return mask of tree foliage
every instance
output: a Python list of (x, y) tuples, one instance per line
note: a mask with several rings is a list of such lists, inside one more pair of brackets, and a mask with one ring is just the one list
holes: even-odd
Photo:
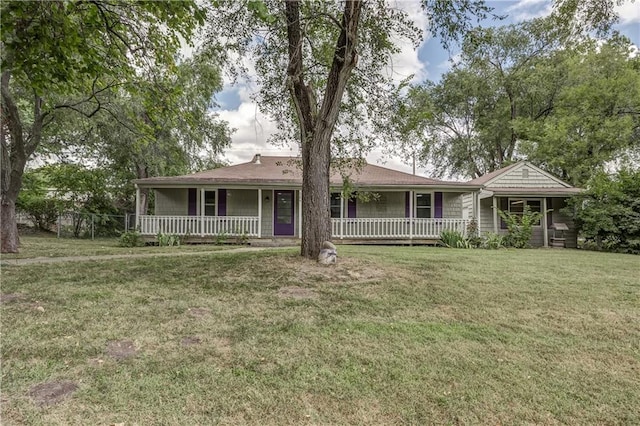
[(640, 254), (640, 170), (625, 169), (612, 176), (602, 172), (597, 173), (590, 179), (586, 190), (572, 199), (570, 205), (570, 210), (574, 215), (576, 225), (586, 240), (586, 246), (594, 246), (599, 249)]
[(405, 101), (398, 105), (396, 126), (405, 142), (405, 151), (416, 149), (415, 139), (423, 142), (418, 148), (422, 162), (433, 165), (438, 175), (477, 177), (522, 158), (527, 158), (577, 185), (584, 184), (590, 172), (616, 157), (621, 152), (637, 147), (640, 118), (639, 74), (638, 59), (630, 56), (630, 40), (615, 34), (602, 43), (583, 35), (579, 38), (565, 28), (556, 25), (558, 17), (554, 15), (548, 18), (527, 21), (520, 24), (471, 31), (464, 40), (460, 61), (437, 83), (428, 81), (410, 89)]
[(0, 127), (2, 170), (2, 252), (14, 252), (18, 250), (18, 239), (15, 218), (15, 202), (19, 192), (26, 163), (40, 145), (44, 129), (57, 119), (57, 111), (64, 109), (77, 112), (91, 117), (104, 108), (103, 100), (110, 90), (120, 85), (142, 68), (150, 68), (158, 64), (171, 64), (180, 44), (180, 36), (188, 40), (195, 26), (204, 20), (204, 12), (194, 1), (172, 2), (125, 2), (97, 1), (88, 2), (76, 0), (70, 1), (32, 2), (6, 1), (1, 3), (2, 69), (0, 84), (2, 100), (2, 123)]
[[(330, 239), (329, 188), (329, 167), (332, 157), (361, 157), (375, 145), (387, 139), (391, 106), (405, 83), (390, 71), (390, 58), (400, 50), (395, 40), (404, 39), (417, 43), (421, 39), (422, 29), (416, 27), (411, 16), (405, 10), (391, 7), (385, 0), (335, 2), (297, 1), (285, 2), (268, 0), (241, 2), (217, 2), (211, 16), (212, 22), (208, 35), (209, 47), (224, 52), (233, 51), (241, 57), (250, 56), (254, 61), (259, 89), (255, 96), (261, 109), (275, 121), (279, 131), (272, 142), (297, 142), (301, 148), (303, 172), (302, 256), (316, 257), (323, 241)], [(424, 10), (431, 19), (432, 29), (439, 30), (451, 40), (455, 39), (470, 19), (469, 12), (489, 11), (482, 1), (462, 0), (446, 2), (428, 0), (423, 2)]]

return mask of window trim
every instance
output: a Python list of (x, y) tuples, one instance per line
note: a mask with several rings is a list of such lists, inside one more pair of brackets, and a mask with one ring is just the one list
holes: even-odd
[[(339, 192), (331, 192), (330, 195), (330, 214), (332, 219), (338, 219), (342, 218), (342, 202), (343, 204), (342, 194)], [(333, 209), (337, 207), (338, 209), (337, 216), (333, 216)], [(338, 204), (333, 204), (334, 198), (337, 195)]]
[[(218, 191), (217, 189), (211, 190), (204, 189), (203, 193), (203, 197), (202, 201), (203, 207), (202, 211), (204, 216), (213, 217), (218, 216), (217, 208), (218, 206)], [(213, 193), (214, 195), (214, 200), (213, 204), (211, 203), (207, 203), (206, 201), (207, 197), (207, 193)], [(212, 215), (207, 215), (206, 210), (207, 212), (207, 207), (210, 207), (213, 206), (213, 210), (214, 214)]]
[(418, 215), (418, 209), (426, 209), (426, 206), (419, 207), (417, 201), (419, 195), (429, 195), (430, 199), (429, 207), (429, 216), (425, 219), (434, 219), (434, 212), (435, 208), (434, 203), (435, 202), (434, 197), (434, 191), (428, 192), (415, 192), (414, 190), (413, 218), (422, 219)]

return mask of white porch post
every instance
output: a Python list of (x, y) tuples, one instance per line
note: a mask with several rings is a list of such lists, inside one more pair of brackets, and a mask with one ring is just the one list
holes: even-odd
[(345, 200), (341, 191), (340, 196), (340, 239), (344, 239), (344, 206)]
[[(298, 238), (301, 239), (302, 237), (302, 189), (300, 189), (298, 193), (299, 194), (298, 213), (298, 220), (299, 224), (298, 233)], [(274, 198), (274, 203), (275, 201), (275, 196)]]
[(542, 200), (542, 211), (543, 215), (542, 219), (544, 244), (543, 245), (545, 248), (548, 247), (548, 231), (547, 210), (547, 200), (545, 196)]
[(414, 226), (414, 192), (415, 194), (414, 190), (410, 191), (409, 210), (409, 238), (412, 239), (414, 234), (413, 230)]
[(258, 190), (258, 228), (257, 230), (258, 238), (261, 238), (261, 234), (262, 214), (262, 190), (260, 187)]
[(200, 188), (200, 223), (201, 237), (204, 237), (205, 229), (204, 221), (205, 211), (205, 190), (204, 188)]
[(493, 218), (493, 231), (496, 235), (498, 232), (498, 212), (497, 199), (494, 194), (492, 198)]
[(477, 229), (478, 235), (481, 235), (481, 205), (480, 192), (479, 190), (476, 194), (477, 206)]
[(135, 185), (136, 189), (136, 193), (135, 212), (135, 230), (142, 231), (139, 229), (140, 225), (140, 214), (141, 210), (140, 201), (140, 189), (137, 184)]

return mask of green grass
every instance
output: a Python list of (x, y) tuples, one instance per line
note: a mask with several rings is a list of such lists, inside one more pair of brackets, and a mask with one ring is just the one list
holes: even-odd
[[(639, 257), (568, 250), (464, 250), (412, 247), (343, 247), (338, 247), (340, 264), (328, 269), (300, 259), (294, 250), (245, 253), (218, 253), (176, 258), (153, 258), (3, 267), (1, 293), (19, 293), (22, 298), (2, 304), (2, 424), (462, 424), (640, 424), (640, 266)], [(53, 380), (71, 380), (80, 386), (70, 398), (58, 404), (39, 409), (28, 396), (33, 385)], [(106, 354), (107, 344), (115, 340), (132, 340), (140, 352), (134, 357), (118, 362)], [(313, 299), (280, 298), (278, 289), (294, 286), (314, 292)], [(181, 346), (184, 337), (200, 337), (199, 345)]]
[(54, 235), (50, 236), (32, 236), (28, 235), (20, 237), (20, 252), (16, 254), (2, 254), (2, 259), (20, 259), (42, 257), (57, 257), (80, 256), (156, 253), (177, 252), (210, 251), (222, 249), (224, 246), (215, 246), (210, 244), (186, 245), (167, 247), (152, 246), (136, 247), (132, 248), (128, 247), (119, 247), (117, 238), (99, 238), (94, 240), (86, 239), (58, 238)]

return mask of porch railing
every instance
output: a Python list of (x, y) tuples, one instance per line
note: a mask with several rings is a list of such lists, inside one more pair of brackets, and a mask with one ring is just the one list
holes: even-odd
[(251, 216), (163, 216), (141, 215), (139, 222), (140, 233), (144, 235), (157, 235), (158, 233), (184, 235), (203, 236), (220, 235), (257, 237), (259, 234), (259, 218)]
[(465, 235), (469, 220), (465, 219), (449, 219), (399, 218), (345, 218), (341, 219), (332, 219), (332, 237), (338, 238), (439, 238), (443, 230), (455, 230), (460, 232)]

